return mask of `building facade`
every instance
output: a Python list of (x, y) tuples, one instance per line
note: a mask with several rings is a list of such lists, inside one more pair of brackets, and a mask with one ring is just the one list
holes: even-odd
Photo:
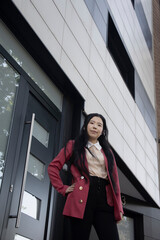
[[(93, 112), (100, 112), (106, 118), (109, 131), (109, 141), (116, 156), (125, 215), (118, 227), (121, 240), (156, 240), (160, 239), (160, 230), (159, 167), (160, 118), (159, 113), (160, 62), (159, 53), (160, 31), (159, 33), (160, 5), (160, 0), (48, 0), (44, 1), (30, 0), (10, 0), (1, 2), (0, 15), (0, 110), (0, 203), (1, 208), (0, 225), (0, 238), (4, 240), (62, 240), (64, 221), (62, 211), (65, 199), (52, 188), (47, 173), (47, 167), (49, 163), (67, 141), (77, 135), (82, 124), (85, 114)], [(70, 177), (65, 165), (61, 174), (63, 181), (69, 181)], [(93, 228), (90, 239), (97, 240), (97, 236)]]

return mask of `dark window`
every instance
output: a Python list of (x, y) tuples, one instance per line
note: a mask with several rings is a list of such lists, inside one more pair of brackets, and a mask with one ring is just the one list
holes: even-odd
[(116, 28), (110, 15), (109, 14), (108, 25), (108, 48), (119, 70), (121, 74), (121, 75), (125, 82), (133, 98), (135, 98), (134, 81), (134, 68), (130, 59), (125, 48), (121, 39)]
[(125, 209), (125, 214), (122, 221), (117, 225), (120, 239), (125, 239), (132, 240), (137, 239), (141, 240), (144, 239), (143, 226), (143, 216), (141, 214), (129, 211), (130, 210)]
[(131, 0), (133, 6), (134, 8), (134, 0)]

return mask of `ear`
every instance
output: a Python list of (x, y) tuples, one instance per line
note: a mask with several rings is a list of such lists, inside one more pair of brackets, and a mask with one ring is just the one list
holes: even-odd
[(105, 135), (106, 131), (104, 129), (102, 132), (102, 135), (106, 136)]

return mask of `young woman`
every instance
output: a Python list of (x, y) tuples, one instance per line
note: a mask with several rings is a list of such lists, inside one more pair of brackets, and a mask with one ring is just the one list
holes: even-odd
[[(50, 164), (48, 168), (49, 176), (52, 184), (58, 192), (67, 197), (63, 212), (63, 215), (70, 220), (72, 240), (88, 240), (92, 225), (93, 225), (100, 240), (119, 240), (116, 222), (120, 221), (122, 219), (123, 211), (120, 192), (119, 182), (116, 164), (114, 156), (108, 142), (108, 131), (104, 117), (96, 113), (86, 115), (85, 121), (79, 136), (75, 140), (70, 140)], [(70, 186), (64, 185), (60, 177), (59, 173), (65, 163), (69, 163), (71, 173), (73, 177), (73, 184)], [(71, 237), (67, 239), (71, 240)]]

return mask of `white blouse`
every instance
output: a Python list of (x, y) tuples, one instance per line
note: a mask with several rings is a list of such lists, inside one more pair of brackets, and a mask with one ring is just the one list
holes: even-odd
[[(89, 142), (87, 144), (86, 155), (87, 160), (88, 164), (89, 174), (91, 176), (95, 176), (100, 177), (106, 179), (107, 177), (107, 172), (105, 164), (104, 157), (103, 153), (101, 151), (102, 147), (100, 145), (98, 141), (96, 144)], [(90, 150), (93, 154), (93, 155), (88, 151)]]

